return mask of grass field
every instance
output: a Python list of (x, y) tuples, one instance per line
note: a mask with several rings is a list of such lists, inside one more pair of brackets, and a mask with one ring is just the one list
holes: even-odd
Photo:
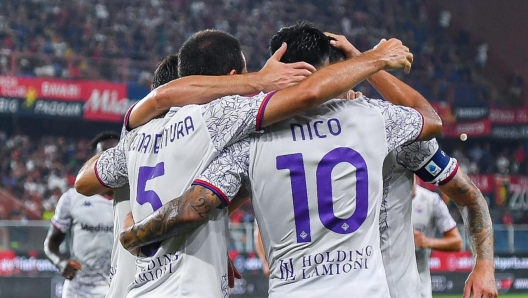
[[(523, 293), (525, 294), (499, 294), (499, 297), (510, 298), (528, 298), (528, 293)], [(459, 295), (433, 295), (433, 298), (461, 298), (462, 296), (462, 294), (457, 294)]]

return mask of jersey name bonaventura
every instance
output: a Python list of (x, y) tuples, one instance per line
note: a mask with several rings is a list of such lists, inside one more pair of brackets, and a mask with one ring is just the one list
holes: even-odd
[(424, 182), (440, 185), (449, 182), (456, 172), (458, 168), (456, 160), (447, 156), (439, 147), (437, 141), (434, 139), (429, 141), (413, 143), (409, 145), (399, 147), (391, 152), (385, 159), (383, 169), (384, 185), (383, 198), (380, 216), (380, 225), (381, 249), (389, 287), (391, 298), (397, 298), (420, 297), (420, 281), (417, 269), (416, 259), (413, 253), (414, 249), (414, 237), (411, 219), (412, 203), (412, 192), (415, 172)]
[(251, 137), (250, 141), (240, 142), (226, 149), (199, 178), (216, 186), (231, 198), (246, 175), (249, 179), (254, 207), (271, 271), (269, 295), (273, 297), (322, 297), (326, 296), (363, 298), (390, 297), (381, 256), (378, 224), (383, 185), (382, 176), (383, 160), (391, 150), (418, 137), (423, 125), (423, 118), (417, 111), (378, 100), (367, 99), (363, 97), (352, 101), (336, 99), (295, 117), (267, 128), (264, 134)]
[(74, 279), (67, 282), (64, 291), (78, 297), (102, 297), (108, 288), (107, 280), (110, 269), (110, 260), (113, 241), (113, 224), (112, 201), (100, 195), (96, 195), (88, 197), (80, 194), (73, 189), (69, 189), (61, 197), (58, 203), (55, 214), (51, 221), (54, 226), (62, 232), (70, 235), (70, 258), (79, 262), (83, 269), (78, 271)]
[[(219, 153), (226, 146), (243, 138), (259, 129), (265, 105), (274, 93), (264, 94), (262, 93), (252, 98), (233, 96), (225, 97), (202, 106), (191, 105), (180, 108), (172, 108), (162, 119), (155, 119), (131, 132), (113, 149), (105, 151), (97, 163), (96, 171), (102, 183), (112, 187), (118, 187), (128, 180), (130, 187), (130, 203), (135, 221), (140, 221), (164, 204), (181, 195), (191, 183)], [(148, 246), (151, 250), (143, 249), (143, 255), (136, 260), (137, 269), (135, 279), (129, 290), (128, 297), (228, 297), (227, 260), (227, 209), (216, 209), (211, 214), (208, 223), (199, 227), (191, 233), (165, 240), (161, 244)]]

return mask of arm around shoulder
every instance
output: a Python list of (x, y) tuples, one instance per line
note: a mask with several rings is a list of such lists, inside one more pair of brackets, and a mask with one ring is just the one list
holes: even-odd
[(110, 189), (101, 184), (98, 178), (95, 170), (96, 164), (101, 154), (97, 154), (85, 163), (86, 164), (82, 167), (77, 176), (74, 185), (77, 192), (81, 194), (86, 196), (90, 196), (108, 191)]

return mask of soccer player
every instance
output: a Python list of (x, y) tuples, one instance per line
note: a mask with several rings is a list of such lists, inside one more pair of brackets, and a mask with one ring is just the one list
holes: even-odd
[[(159, 115), (165, 102), (169, 100), (176, 105), (182, 105), (203, 102), (212, 97), (231, 93), (256, 91), (258, 87), (267, 90), (285, 87), (309, 75), (315, 69), (306, 63), (288, 64), (280, 63), (275, 57), (270, 58), (262, 70), (257, 73), (234, 76), (217, 77), (213, 76), (191, 76), (178, 80), (178, 55), (169, 55), (159, 64), (154, 73), (152, 85), (154, 91), (130, 109), (135, 111), (128, 114), (127, 125), (137, 126), (146, 122), (147, 117), (154, 117)], [(119, 241), (115, 241), (112, 253), (112, 265), (110, 275), (110, 287), (106, 297), (118, 298), (126, 297), (129, 285), (134, 281), (135, 269), (135, 257), (124, 250)], [(125, 220), (126, 216), (131, 209), (129, 199), (129, 189), (128, 184), (120, 188), (114, 190), (114, 225), (118, 234)], [(177, 89), (179, 93), (167, 92), (167, 89)], [(80, 192), (87, 191), (80, 183)], [(139, 117), (135, 115), (144, 111), (148, 111)], [(256, 79), (259, 83), (250, 83)], [(193, 92), (195, 96), (189, 97)], [(128, 131), (124, 129), (125, 136)]]
[[(255, 92), (261, 90), (272, 90), (289, 86), (312, 73), (315, 69), (306, 63), (286, 64), (280, 62), (274, 57), (270, 58), (260, 72), (235, 76), (214, 77), (210, 76), (191, 76), (178, 80), (178, 55), (168, 55), (158, 66), (154, 74), (152, 86), (154, 90), (143, 100), (132, 107), (137, 111), (127, 115), (127, 124), (133, 126), (144, 124), (147, 117), (154, 117), (163, 112), (163, 106), (169, 100), (171, 104), (180, 105), (205, 102), (217, 97), (233, 93)], [(110, 287), (106, 296), (116, 298), (126, 297), (129, 285), (133, 282), (135, 273), (135, 257), (124, 250), (119, 241), (115, 241), (112, 251), (112, 264), (109, 277)], [(127, 214), (130, 210), (129, 195), (129, 189), (128, 184), (114, 190), (114, 221), (115, 231), (119, 232)], [(97, 192), (83, 188), (82, 184), (77, 183), (80, 192), (91, 195)], [(134, 116), (144, 111), (149, 111), (138, 117)], [(179, 92), (169, 92), (175, 89)], [(189, 98), (189, 94), (195, 95)]]
[[(44, 243), (44, 250), (47, 256), (56, 267), (65, 280), (62, 292), (62, 298), (79, 297), (104, 297), (108, 289), (107, 279), (109, 275), (110, 263), (110, 254), (112, 249), (114, 228), (113, 224), (111, 194), (97, 195), (87, 197), (78, 193), (72, 188), (65, 192), (61, 197), (57, 205), (55, 214), (51, 221), (50, 227)], [(103, 132), (94, 138), (91, 143), (92, 149), (99, 152), (115, 146), (119, 140), (119, 134), (112, 132)], [(63, 257), (59, 251), (59, 247), (69, 233), (70, 235), (70, 258)]]
[[(131, 209), (129, 199), (130, 190), (128, 184), (114, 190), (114, 198), (113, 202), (114, 212), (114, 244), (112, 248), (111, 266), (109, 280), (110, 286), (106, 295), (107, 298), (125, 298), (128, 292), (128, 286), (134, 281), (135, 269), (135, 262), (136, 258), (125, 250), (119, 242), (118, 237), (122, 226), (127, 215)], [(152, 83), (152, 89), (156, 88), (178, 78), (178, 74), (177, 69), (178, 59), (177, 55), (169, 55), (160, 62), (154, 73)]]
[[(377, 224), (382, 186), (381, 167), (383, 160), (392, 147), (420, 138), (427, 139), (439, 131), (439, 117), (430, 111), (426, 100), (415, 105), (424, 114), (423, 118), (416, 110), (367, 99), (354, 101), (335, 100), (268, 128), (265, 133), (252, 137), (251, 158), (247, 141), (236, 143), (221, 154), (229, 156), (213, 164), (184, 196), (164, 206), (143, 222), (138, 223), (125, 232), (122, 238), (125, 248), (131, 248), (129, 241), (135, 242), (167, 232), (164, 220), (167, 216), (181, 225), (169, 233), (175, 233), (185, 229), (191, 217), (200, 215), (207, 219), (207, 211), (228, 202), (238, 190), (240, 179), (230, 179), (225, 170), (240, 173), (235, 167), (242, 162), (245, 174), (251, 168), (250, 176), (256, 213), (270, 261), (271, 271), (270, 296), (284, 297), (293, 293), (311, 297), (319, 297), (328, 293), (328, 277), (332, 274), (333, 294), (340, 297), (353, 292), (362, 298), (367, 292), (376, 297), (389, 297), (381, 257)], [(282, 61), (306, 61), (321, 67), (328, 63), (331, 49), (328, 37), (318, 30), (306, 24), (283, 29), (272, 40), (272, 49), (276, 49), (283, 42), (288, 43), (288, 49)], [(334, 69), (350, 60), (323, 68), (297, 86), (302, 85), (326, 70)], [(336, 195), (338, 208), (333, 209), (332, 190)], [(327, 220), (324, 224), (316, 223), (318, 214)], [(367, 284), (367, 280), (377, 280), (376, 286)], [(334, 168), (338, 170), (337, 179), (331, 176)], [(324, 201), (318, 211), (316, 199)], [(148, 225), (149, 220), (160, 225)], [(337, 95), (348, 89), (340, 89)], [(285, 194), (283, 199), (276, 194)], [(244, 162), (251, 159), (251, 165)], [(308, 193), (312, 200), (308, 203)], [(197, 205), (204, 206), (193, 210)], [(355, 231), (360, 233), (353, 237)]]
[[(419, 186), (415, 182), (412, 203), (412, 213), (411, 217), (414, 230), (414, 240), (416, 248), (415, 252), (421, 284), (421, 298), (432, 298), (431, 278), (429, 267), (429, 259), (432, 249), (443, 251), (460, 251), (462, 248), (462, 238), (457, 228), (456, 223), (450, 214), (447, 206), (438, 194)], [(438, 239), (434, 238), (437, 230), (444, 236)]]
[[(493, 231), (490, 215), (485, 199), (480, 191), (463, 171), (459, 169), (456, 160), (449, 157), (440, 149), (435, 139), (425, 142), (418, 142), (398, 148), (387, 157), (384, 163), (384, 195), (380, 217), (381, 248), (390, 291), (392, 298), (420, 297), (421, 290), (415, 257), (410, 252), (414, 250), (414, 239), (411, 218), (412, 206), (413, 172), (425, 182), (437, 185), (442, 192), (450, 197), (458, 206), (462, 213), (476, 263), (466, 282), (463, 298), (468, 298), (472, 292), (475, 297), (498, 297), (494, 274), (493, 245)], [(412, 96), (411, 90), (395, 81), (382, 80), (386, 73), (380, 72), (367, 80), (386, 98), (392, 101)], [(352, 57), (361, 53), (343, 36), (329, 34), (337, 40), (330, 42), (343, 49)]]
[[(132, 210), (136, 219), (141, 219), (184, 190), (218, 152), (229, 143), (244, 137), (248, 134), (274, 122), (284, 119), (301, 110), (310, 108), (350, 88), (364, 78), (383, 68), (409, 66), (412, 57), (397, 39), (379, 44), (378, 48), (363, 56), (317, 72), (298, 85), (270, 94), (260, 94), (253, 98), (227, 97), (202, 106), (196, 106), (173, 109), (162, 119), (156, 119), (130, 133), (131, 138), (121, 142), (114, 152), (101, 156), (96, 167), (102, 181), (109, 186), (120, 183), (123, 177), (113, 177), (117, 173), (128, 173), (132, 192), (131, 196)], [(128, 297), (151, 295), (164, 296), (169, 293), (193, 293), (194, 297), (199, 296), (208, 297), (227, 294), (227, 256), (225, 239), (226, 225), (225, 211), (212, 208), (209, 222), (189, 235), (183, 235), (167, 240), (158, 248), (142, 250), (143, 258), (138, 259), (138, 273)], [(219, 58), (218, 53), (229, 54), (226, 58), (235, 59), (235, 63), (222, 63), (217, 70), (217, 74), (242, 71), (244, 65), (242, 55), (235, 39), (224, 33), (216, 31), (204, 31), (196, 34), (187, 41), (180, 51), (180, 75), (198, 74), (207, 66), (213, 67)], [(191, 278), (184, 269), (190, 266), (202, 277), (200, 281)], [(200, 212), (192, 215), (205, 216), (204, 210), (211, 206), (198, 204), (190, 207)], [(197, 67), (189, 62), (209, 62), (204, 66)], [(125, 169), (114, 168), (121, 166), (126, 159), (129, 166)], [(207, 281), (208, 286), (204, 287), (203, 279)], [(177, 179), (170, 173), (178, 173)]]

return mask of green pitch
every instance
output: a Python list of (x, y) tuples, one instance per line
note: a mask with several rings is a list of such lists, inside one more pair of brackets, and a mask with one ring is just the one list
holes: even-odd
[[(528, 293), (523, 293), (525, 294), (499, 294), (499, 297), (502, 298), (526, 298), (528, 297)], [(459, 295), (433, 295), (433, 298), (462, 298), (462, 294), (457, 294)]]

